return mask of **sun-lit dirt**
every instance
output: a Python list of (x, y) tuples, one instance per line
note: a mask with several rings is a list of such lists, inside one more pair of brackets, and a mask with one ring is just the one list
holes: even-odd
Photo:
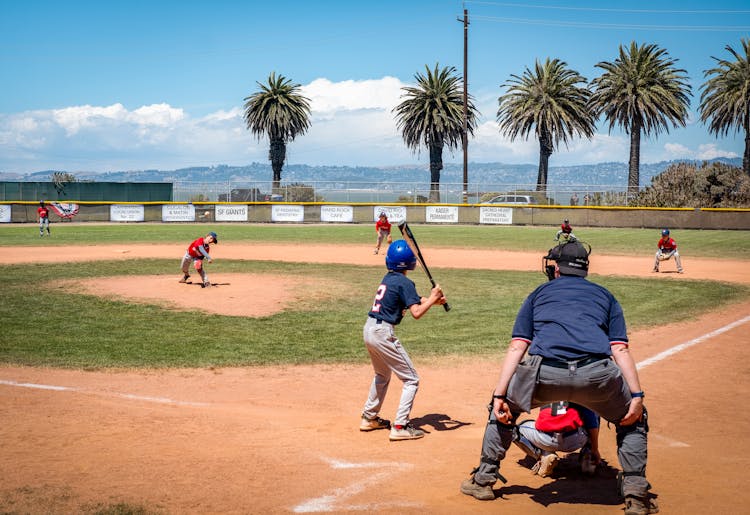
[[(482, 503), (459, 493), (459, 484), (477, 463), (487, 413), (485, 408), (502, 356), (495, 359), (446, 358), (414, 361), (422, 380), (412, 415), (414, 423), (429, 433), (419, 441), (389, 442), (385, 431), (361, 433), (357, 425), (372, 374), (369, 365), (332, 365), (209, 369), (89, 371), (0, 366), (0, 513), (75, 513), (121, 503), (163, 513), (235, 513), (344, 512), (576, 514), (623, 513), (615, 489), (614, 469), (606, 469), (590, 480), (579, 475), (573, 462), (562, 464), (554, 478), (535, 477), (521, 462), (522, 452), (513, 447), (501, 468), (509, 483), (496, 485), (498, 500)], [(750, 466), (750, 416), (741, 404), (750, 392), (750, 298), (741, 303), (681, 324), (669, 324), (669, 312), (654, 313), (659, 326), (630, 334), (632, 351), (638, 363), (683, 343), (685, 348), (639, 370), (650, 415), (649, 476), (663, 513), (745, 513), (750, 499), (745, 472)], [(54, 254), (44, 247), (5, 249), (4, 262), (51, 262), (63, 254), (68, 261), (146, 257), (173, 258), (176, 266), (162, 275), (77, 282), (76, 289), (182, 309), (204, 309), (236, 316), (263, 316), (293, 302), (298, 288), (287, 278), (262, 274), (223, 274), (221, 259), (240, 259), (383, 264), (383, 255), (373, 256), (370, 246), (222, 245), (211, 251), (215, 259), (209, 270), (214, 289), (178, 283), (181, 245), (141, 245), (56, 248)], [(686, 273), (651, 274), (652, 256), (633, 258), (598, 256), (592, 260), (592, 273), (651, 276), (656, 287), (678, 281), (708, 278), (748, 284), (747, 262), (683, 259)], [(505, 252), (428, 249), (429, 267), (540, 270), (539, 255)], [(601, 436), (603, 458), (618, 468), (613, 430), (604, 427)], [(391, 419), (398, 403), (400, 384), (395, 378), (381, 415)], [(433, 310), (419, 321), (407, 320), (404, 324), (429, 324), (430, 318), (447, 316), (462, 324), (460, 312)], [(352, 327), (352, 339), (361, 339), (361, 327)]]

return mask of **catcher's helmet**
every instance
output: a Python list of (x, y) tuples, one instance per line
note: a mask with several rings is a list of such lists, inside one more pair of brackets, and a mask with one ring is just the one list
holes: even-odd
[(408, 245), (405, 240), (396, 240), (389, 246), (385, 260), (388, 270), (400, 271), (409, 270), (413, 270), (416, 266), (416, 257), (411, 249)]
[(661, 234), (665, 237), (670, 235), (670, 233), (669, 229), (666, 228), (662, 230)]
[(208, 235), (212, 237), (214, 241), (214, 243), (218, 243), (218, 238), (216, 233), (214, 232), (209, 232)]

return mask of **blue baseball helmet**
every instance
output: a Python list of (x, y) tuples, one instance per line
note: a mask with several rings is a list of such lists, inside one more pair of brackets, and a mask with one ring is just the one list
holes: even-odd
[(666, 229), (663, 229), (661, 233), (663, 237), (664, 235), (665, 237), (670, 235), (670, 233), (669, 229), (665, 228)]
[(405, 240), (396, 240), (389, 246), (385, 260), (388, 270), (400, 271), (409, 270), (413, 270), (416, 266), (416, 256), (408, 245)]

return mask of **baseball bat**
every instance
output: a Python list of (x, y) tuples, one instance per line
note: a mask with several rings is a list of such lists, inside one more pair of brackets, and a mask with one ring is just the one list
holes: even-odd
[[(413, 233), (405, 221), (398, 224), (399, 229), (401, 232), (404, 239), (415, 254), (420, 264), (427, 276), (433, 288), (437, 285), (426, 264)], [(443, 306), (446, 312), (450, 310), (450, 305), (446, 302)]]

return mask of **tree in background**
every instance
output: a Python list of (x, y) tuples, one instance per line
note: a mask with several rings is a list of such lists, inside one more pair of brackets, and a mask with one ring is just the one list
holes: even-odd
[(652, 184), (640, 191), (630, 205), (648, 207), (662, 207), (725, 208), (750, 207), (750, 178), (739, 168), (718, 162), (704, 163), (699, 167), (689, 163), (679, 163), (671, 165), (662, 173), (652, 178)]
[(640, 134), (657, 135), (663, 130), (668, 133), (670, 124), (674, 127), (686, 125), (691, 90), (685, 70), (675, 67), (676, 60), (669, 57), (667, 51), (654, 44), (639, 45), (632, 41), (629, 48), (620, 45), (618, 58), (611, 62), (600, 62), (595, 66), (604, 70), (603, 74), (591, 82), (594, 90), (591, 100), (591, 107), (597, 118), (603, 113), (609, 124), (609, 132), (618, 124), (630, 137), (630, 148), (628, 182), (628, 195), (630, 199), (639, 192)]
[(503, 86), (508, 89), (507, 93), (500, 97), (497, 118), (501, 132), (514, 141), (519, 135), (527, 137), (533, 130), (540, 143), (540, 155), (536, 191), (546, 191), (550, 156), (562, 141), (567, 147), (568, 139), (577, 136), (593, 137), (595, 125), (595, 118), (587, 107), (591, 93), (586, 86), (586, 79), (577, 72), (567, 68), (567, 63), (556, 59), (550, 60), (548, 57), (544, 63), (536, 62), (534, 70), (526, 69), (522, 76), (513, 75)]
[(51, 179), (54, 185), (55, 190), (57, 191), (58, 195), (65, 195), (65, 188), (68, 183), (76, 182), (76, 177), (72, 174), (65, 172), (55, 172), (51, 174)]
[(710, 77), (702, 86), (700, 110), (702, 123), (709, 122), (709, 131), (718, 136), (726, 136), (733, 127), (737, 132), (744, 131), (745, 137), (745, 145), (743, 157), (743, 172), (750, 177), (750, 39), (741, 38), (742, 52), (738, 52), (728, 45), (724, 48), (734, 56), (735, 61), (713, 58), (718, 63), (717, 67), (704, 71), (704, 77)]
[[(425, 65), (426, 75), (418, 73), (414, 76), (418, 84), (414, 87), (402, 87), (404, 100), (394, 108), (398, 127), (408, 148), (416, 151), (424, 144), (429, 150), (431, 180), (430, 189), (430, 202), (440, 202), (440, 173), (443, 168), (442, 152), (445, 144), (452, 150), (462, 146), (463, 120), (463, 96), (462, 77), (458, 76), (454, 67), (442, 67), (436, 64), (433, 71)], [(473, 135), (478, 113), (470, 97), (467, 101), (467, 131)]]
[(310, 126), (310, 110), (309, 99), (299, 93), (300, 85), (294, 84), (282, 75), (271, 72), (267, 84), (257, 83), (261, 90), (244, 99), (244, 117), (247, 129), (252, 131), (259, 141), (264, 135), (268, 136), (270, 144), (269, 157), (273, 172), (273, 189), (277, 190), (280, 186), (281, 174), (286, 155), (286, 146), (289, 141), (293, 141), (297, 135), (305, 133)]

